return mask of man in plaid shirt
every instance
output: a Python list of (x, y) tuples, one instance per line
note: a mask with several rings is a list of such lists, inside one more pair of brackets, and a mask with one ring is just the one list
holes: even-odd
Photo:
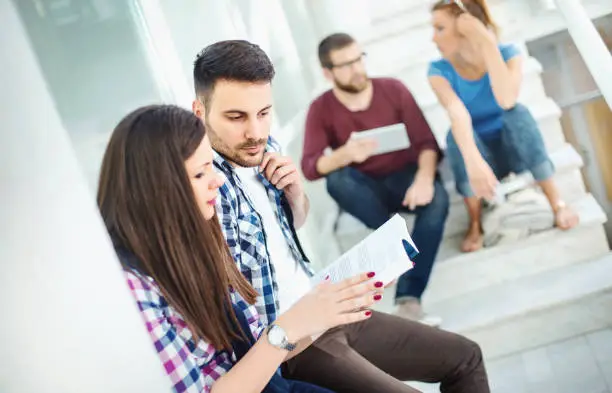
[[(309, 277), (313, 274), (294, 231), (304, 223), (309, 207), (300, 175), (291, 159), (281, 154), (275, 141), (269, 136), (272, 101), (271, 83), (275, 71), (267, 55), (256, 44), (235, 40), (218, 42), (207, 47), (198, 55), (194, 67), (196, 97), (192, 110), (205, 122), (212, 147), (217, 153), (214, 164), (225, 180), (217, 200), (217, 212), (229, 247), (240, 270), (260, 294), (256, 306), (262, 320), (267, 325), (310, 290)], [(442, 391), (479, 393), (490, 391), (479, 345), (463, 337), (389, 314), (373, 312), (370, 319), (324, 332), (312, 345), (284, 364), (283, 373), (285, 377), (306, 381), (339, 392), (417, 392), (402, 381), (440, 382)]]
[[(214, 165), (223, 178), (224, 184), (219, 190), (222, 197), (218, 199), (217, 210), (223, 231), (233, 256), (243, 274), (262, 296), (257, 299), (256, 305), (262, 321), (266, 326), (275, 320), (280, 307), (277, 295), (278, 285), (275, 279), (275, 270), (272, 264), (262, 262), (269, 259), (265, 238), (256, 209), (251, 199), (245, 191), (240, 178), (229, 161), (217, 152), (214, 159)], [(287, 196), (270, 183), (263, 174), (258, 174), (258, 178), (264, 186), (271, 205), (273, 206), (284, 236), (293, 256), (308, 276), (312, 276), (313, 272), (295, 234), (293, 219), (293, 211)], [(266, 152), (270, 154), (277, 153), (280, 149), (277, 143), (270, 137), (265, 146)], [(304, 193), (302, 206), (304, 221), (308, 206), (308, 202)]]

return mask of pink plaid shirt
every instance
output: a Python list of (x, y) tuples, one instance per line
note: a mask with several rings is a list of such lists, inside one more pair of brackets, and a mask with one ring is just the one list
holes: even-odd
[[(156, 283), (149, 277), (131, 270), (125, 270), (127, 281), (132, 294), (135, 299), (152, 341), (167, 374), (171, 379), (174, 391), (178, 393), (210, 392), (213, 383), (230, 369), (236, 361), (235, 354), (225, 350), (221, 351), (217, 350), (209, 343), (203, 340), (194, 343), (192, 335), (181, 316), (167, 303)], [(230, 291), (232, 301), (239, 309), (243, 310), (254, 337), (259, 338), (264, 328), (254, 307), (248, 304), (237, 292)]]

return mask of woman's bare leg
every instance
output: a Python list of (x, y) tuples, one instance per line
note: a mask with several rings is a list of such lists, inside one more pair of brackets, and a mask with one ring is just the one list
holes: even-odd
[(469, 222), (469, 226), (461, 246), (462, 252), (473, 252), (483, 248), (483, 235), (481, 223), (481, 212), (482, 208), (480, 199), (476, 197), (468, 197), (463, 199), (468, 212)]

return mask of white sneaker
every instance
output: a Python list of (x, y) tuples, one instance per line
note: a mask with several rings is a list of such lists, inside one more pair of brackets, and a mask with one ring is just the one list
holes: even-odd
[(415, 298), (404, 298), (399, 301), (395, 315), (405, 318), (410, 320), (417, 321), (425, 325), (433, 327), (439, 327), (442, 322), (442, 318), (438, 316), (426, 314), (423, 310), (419, 300)]
[(441, 326), (442, 322), (442, 318), (438, 316), (425, 313), (423, 313), (422, 317), (417, 321), (425, 325), (438, 328)]

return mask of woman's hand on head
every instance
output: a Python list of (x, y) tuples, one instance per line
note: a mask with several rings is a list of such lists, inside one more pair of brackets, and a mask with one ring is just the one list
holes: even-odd
[(296, 342), (304, 338), (320, 333), (337, 326), (358, 322), (369, 318), (372, 312), (367, 309), (382, 298), (383, 283), (376, 280), (372, 273), (364, 273), (337, 283), (325, 281), (314, 288), (303, 297), (277, 319), (277, 323), (287, 332), (288, 337), (291, 342)]
[(481, 43), (489, 41), (496, 41), (495, 34), (484, 25), (480, 20), (468, 13), (462, 13), (457, 19), (457, 31), (471, 41), (477, 43)]

